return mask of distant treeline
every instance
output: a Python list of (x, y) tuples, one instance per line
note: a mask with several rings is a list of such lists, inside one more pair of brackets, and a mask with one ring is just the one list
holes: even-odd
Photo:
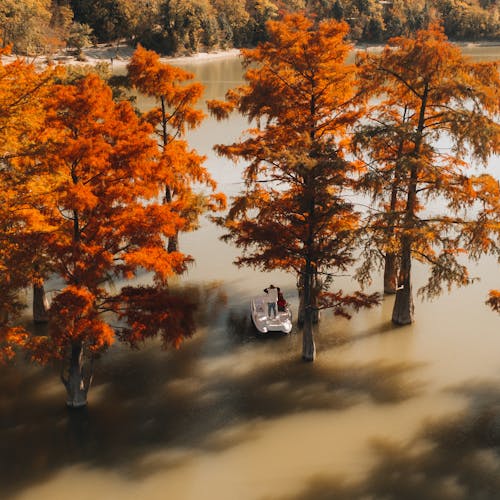
[(171, 55), (221, 48), (254, 46), (266, 37), (265, 23), (271, 19), (279, 18), (283, 13), (304, 10), (320, 19), (329, 18), (346, 21), (350, 26), (350, 38), (356, 42), (379, 43), (393, 36), (408, 35), (427, 25), (430, 19), (442, 19), (447, 36), (453, 40), (483, 40), (500, 39), (500, 8), (495, 0), (235, 0), (2, 0), (0, 7), (0, 37), (4, 44), (13, 44), (15, 53), (48, 54), (62, 47), (72, 48), (78, 53), (88, 44), (124, 40), (133, 44), (138, 43), (163, 54)]

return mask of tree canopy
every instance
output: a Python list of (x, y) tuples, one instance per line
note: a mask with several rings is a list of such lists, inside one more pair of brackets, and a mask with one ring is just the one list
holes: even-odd
[(36, 71), (34, 66), (21, 59), (5, 64), (1, 61), (1, 56), (9, 53), (9, 49), (2, 49), (0, 53), (0, 249), (0, 362), (4, 356), (11, 357), (13, 353), (12, 346), (24, 340), (24, 329), (15, 325), (23, 306), (17, 295), (37, 277), (33, 265), (36, 255), (36, 248), (41, 234), (48, 229), (39, 216), (35, 207), (42, 186), (33, 186), (28, 190), (26, 182), (32, 172), (22, 164), (22, 159), (35, 154), (40, 150), (39, 138), (46, 135), (43, 128), (45, 114), (44, 103), (50, 91), (51, 86), (60, 71), (52, 68), (42, 72)]
[[(164, 344), (178, 345), (182, 337), (193, 333), (190, 305), (171, 298), (166, 287), (168, 277), (185, 271), (190, 258), (178, 252), (168, 252), (163, 240), (174, 234), (179, 223), (179, 215), (168, 205), (158, 203), (159, 180), (156, 174), (156, 149), (150, 125), (139, 119), (128, 102), (114, 103), (110, 88), (95, 75), (90, 74), (72, 85), (58, 85), (46, 102), (47, 114), (45, 127), (55, 132), (50, 147), (35, 159), (38, 175), (33, 176), (32, 183), (44, 182), (49, 175), (52, 181), (40, 207), (40, 214), (52, 228), (44, 243), (44, 251), (51, 270), (67, 284), (54, 299), (50, 312), (49, 336), (32, 338), (30, 346), (36, 359), (44, 361), (53, 357), (64, 358), (71, 347), (72, 361), (76, 361), (84, 349), (94, 353), (104, 350), (112, 343), (116, 332), (119, 339), (135, 345), (142, 339), (155, 333), (162, 334)], [(154, 273), (155, 283), (148, 288), (126, 287), (116, 290), (109, 285), (114, 278), (132, 278), (140, 268)], [(70, 373), (65, 381), (70, 404), (84, 403), (88, 385), (75, 392), (73, 374), (81, 368), (72, 364)], [(126, 321), (123, 325), (111, 327), (102, 314), (111, 312)], [(179, 321), (179, 313), (186, 321)]]
[[(377, 101), (371, 110), (370, 123), (361, 128), (371, 170), (363, 180), (375, 197), (382, 201), (382, 211), (372, 213), (371, 222), (374, 238), (382, 241), (386, 251), (399, 253), (399, 276), (393, 318), (394, 323), (405, 324), (413, 322), (413, 307), (411, 277), (411, 260), (416, 259), (430, 266), (430, 278), (419, 292), (428, 297), (439, 295), (445, 287), (468, 284), (471, 279), (461, 255), (476, 258), (487, 252), (500, 255), (498, 236), (498, 209), (500, 201), (499, 181), (486, 173), (472, 174), (471, 164), (486, 162), (489, 156), (499, 150), (500, 128), (497, 121), (499, 110), (498, 90), (500, 83), (497, 63), (473, 63), (461, 54), (460, 49), (450, 43), (439, 24), (433, 24), (427, 29), (418, 31), (416, 36), (393, 38), (380, 54), (366, 53), (361, 55), (359, 61), (365, 91)], [(452, 143), (451, 150), (442, 151), (436, 141), (445, 136)], [(387, 199), (396, 190), (396, 203), (391, 205)], [(429, 200), (437, 202), (429, 209)], [(373, 253), (369, 252), (368, 259), (372, 259)]]
[[(216, 184), (203, 164), (206, 158), (189, 149), (185, 137), (186, 132), (199, 126), (204, 117), (204, 113), (195, 107), (202, 95), (203, 87), (200, 83), (192, 82), (194, 75), (180, 68), (160, 62), (159, 55), (139, 46), (127, 66), (129, 79), (132, 85), (142, 93), (155, 99), (158, 106), (151, 109), (143, 116), (152, 126), (156, 136), (159, 149), (159, 161), (156, 166), (156, 174), (160, 180), (164, 193), (163, 199), (179, 216), (179, 223), (175, 233), (169, 239), (169, 250), (174, 251), (178, 249), (177, 232), (182, 231), (189, 231), (196, 228), (201, 214), (208, 210), (216, 211), (225, 207), (225, 195), (215, 192)], [(199, 194), (200, 185), (208, 188), (213, 194)], [(196, 184), (198, 191), (193, 191)]]
[[(151, 125), (137, 116), (129, 102), (113, 102), (111, 89), (96, 74), (88, 74), (70, 83), (62, 78), (58, 84), (52, 70), (38, 74), (31, 65), (20, 60), (0, 67), (0, 82), (2, 153), (0, 180), (2, 185), (0, 266), (2, 283), (0, 326), (0, 348), (3, 361), (13, 355), (13, 345), (20, 344), (29, 351), (32, 359), (43, 363), (53, 360), (70, 360), (61, 376), (68, 392), (68, 406), (85, 406), (92, 371), (83, 367), (84, 356), (91, 358), (107, 349), (116, 338), (136, 348), (147, 337), (160, 335), (164, 346), (179, 346), (182, 340), (194, 332), (192, 300), (172, 292), (167, 282), (171, 276), (183, 273), (192, 259), (188, 256), (166, 248), (165, 240), (173, 236), (184, 223), (176, 206), (158, 202), (164, 171), (157, 166), (161, 163)], [(15, 323), (19, 311), (18, 292), (32, 283), (54, 275), (64, 283), (52, 300), (47, 334), (31, 336)], [(153, 280), (149, 286), (114, 286), (113, 281), (133, 278), (141, 270), (152, 272)]]
[(217, 152), (233, 159), (243, 159), (249, 163), (244, 172), (245, 191), (233, 199), (228, 215), (218, 221), (228, 230), (225, 238), (243, 249), (243, 255), (236, 260), (237, 265), (248, 265), (267, 270), (282, 269), (295, 272), (304, 314), (304, 359), (313, 360), (316, 354), (311, 330), (315, 310), (332, 307), (336, 314), (349, 316), (348, 309), (374, 305), (378, 299), (376, 294), (368, 296), (361, 293), (328, 292), (337, 273), (345, 271), (354, 261), (354, 236), (359, 224), (360, 215), (345, 196), (358, 172), (358, 164), (345, 159), (349, 141), (346, 131), (361, 117), (362, 109), (357, 105), (355, 86), (356, 67), (344, 63), (351, 46), (344, 41), (348, 30), (347, 24), (334, 21), (313, 22), (302, 14), (287, 15), (282, 21), (268, 22), (269, 42), (261, 43), (256, 49), (242, 51), (247, 69), (245, 76), (247, 84), (228, 92), (226, 103), (210, 102), (211, 110), (221, 119), (232, 109), (236, 109), (255, 123), (255, 127), (247, 131), (248, 139), (229, 145), (217, 145)]

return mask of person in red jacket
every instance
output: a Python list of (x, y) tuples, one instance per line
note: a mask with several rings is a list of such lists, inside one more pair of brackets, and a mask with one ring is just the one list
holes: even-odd
[(278, 298), (277, 301), (277, 305), (278, 311), (282, 312), (286, 310), (286, 305), (287, 303), (279, 287), (277, 289)]

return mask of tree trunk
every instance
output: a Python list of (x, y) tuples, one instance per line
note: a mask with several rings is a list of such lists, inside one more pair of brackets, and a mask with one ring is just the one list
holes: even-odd
[(313, 336), (313, 324), (312, 319), (310, 313), (308, 318), (306, 313), (303, 329), (303, 345), (302, 360), (309, 362), (314, 362), (316, 355), (316, 351), (315, 344)]
[(71, 355), (69, 361), (69, 369), (67, 378), (61, 377), (62, 381), (66, 388), (68, 398), (66, 403), (68, 407), (75, 408), (85, 407), (87, 404), (87, 395), (92, 379), (92, 373), (90, 372), (88, 376), (84, 373), (83, 358), (83, 347), (81, 342), (74, 342), (71, 347)]
[(411, 282), (411, 242), (408, 237), (404, 237), (402, 246), (401, 263), (399, 285), (396, 293), (396, 297), (393, 310), (392, 322), (398, 325), (404, 325), (411, 324), (414, 319), (414, 307)]
[(311, 268), (311, 264), (309, 260), (307, 260), (303, 276), (303, 286), (302, 295), (304, 299), (303, 313), (304, 317), (303, 328), (303, 346), (302, 359), (305, 361), (311, 362), (315, 361), (316, 351), (313, 335), (313, 310), (312, 306), (313, 284), (313, 278)]
[[(299, 290), (299, 300), (298, 315), (297, 322), (300, 327), (304, 326), (305, 322), (305, 302), (302, 294)], [(311, 313), (312, 323), (316, 325), (319, 321), (321, 316), (319, 309), (315, 309), (313, 308)], [(313, 302), (313, 306), (314, 307), (314, 300)]]
[(178, 239), (178, 231), (175, 235), (168, 238), (168, 242), (167, 249), (169, 253), (178, 251), (179, 246)]
[[(317, 300), (318, 294), (321, 288), (318, 279), (316, 275), (311, 278), (311, 297), (310, 301), (312, 306), (311, 313), (312, 323), (317, 324), (320, 319), (320, 311), (317, 307)], [(305, 323), (305, 308), (306, 300), (305, 302), (304, 284), (299, 281), (298, 290), (299, 297), (298, 318), (298, 324), (301, 328)], [(305, 271), (302, 274), (303, 277), (305, 275)]]
[(49, 306), (47, 298), (45, 294), (44, 285), (33, 284), (33, 319), (35, 323), (46, 323), (48, 320), (48, 310)]
[[(179, 247), (178, 240), (178, 231), (173, 236), (169, 237), (168, 240), (167, 249), (169, 253), (173, 252), (178, 251)], [(173, 196), (172, 190), (167, 184), (165, 187), (165, 193), (163, 201), (164, 204), (168, 204), (172, 202)], [(164, 131), (164, 135), (167, 133)]]
[[(411, 324), (414, 319), (414, 306), (412, 293), (411, 278), (412, 238), (410, 234), (407, 233), (403, 235), (401, 242), (401, 252), (400, 271), (392, 318), (392, 322), (398, 325), (404, 325)], [(426, 82), (423, 92), (419, 114), (419, 120), (415, 136), (415, 145), (413, 150), (406, 206), (405, 225), (405, 230), (409, 231), (415, 227), (415, 213), (417, 205), (417, 190), (420, 154), (423, 138), (423, 134), (425, 122), (425, 114), (429, 92), (429, 84)]]
[(9, 313), (7, 309), (3, 308), (0, 307), (0, 327), (8, 324), (9, 320)]
[[(395, 231), (395, 224), (398, 218), (397, 212), (398, 194), (400, 188), (402, 173), (402, 163), (405, 141), (403, 136), (399, 142), (392, 182), (390, 204), (390, 215), (388, 221), (387, 239), (394, 237)], [(398, 283), (398, 254), (391, 252), (387, 252), (384, 258), (384, 294), (396, 294)], [(407, 121), (407, 117), (408, 109), (405, 107), (402, 119), (404, 125)]]
[(384, 294), (395, 294), (397, 290), (397, 273), (398, 275), (396, 264), (397, 260), (397, 256), (393, 253), (387, 253), (384, 258)]

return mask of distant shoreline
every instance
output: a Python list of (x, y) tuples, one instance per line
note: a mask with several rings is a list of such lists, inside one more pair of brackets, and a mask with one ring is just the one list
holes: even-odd
[[(135, 50), (135, 48), (125, 45), (113, 46), (104, 45), (96, 47), (83, 48), (84, 60), (79, 60), (72, 54), (65, 52), (56, 54), (49, 58), (42, 56), (33, 57), (12, 55), (0, 57), (3, 63), (7, 63), (15, 60), (19, 58), (24, 58), (28, 61), (33, 63), (37, 66), (43, 67), (47, 65), (49, 61), (55, 64), (60, 64), (70, 66), (94, 66), (100, 63), (108, 63), (114, 68), (123, 68), (127, 65)], [(210, 60), (237, 57), (240, 53), (240, 49), (230, 49), (221, 51), (207, 52), (201, 52), (190, 55), (173, 57), (167, 56), (161, 56), (161, 62), (174, 64), (187, 63), (202, 63)]]
[[(25, 57), (28, 61), (32, 62), (36, 65), (42, 67), (46, 66), (49, 60), (56, 64), (76, 66), (94, 66), (100, 63), (108, 63), (114, 68), (124, 68), (128, 63), (135, 49), (127, 45), (122, 45), (114, 46), (108, 44), (95, 47), (90, 47), (83, 50), (85, 61), (78, 60), (75, 56), (65, 52), (60, 53), (48, 58), (45, 56), (31, 57)], [(166, 63), (177, 64), (187, 63), (191, 64), (202, 63), (213, 60), (220, 59), (238, 57), (241, 53), (240, 49), (233, 48), (233, 49), (222, 50), (211, 52), (200, 52), (189, 55), (172, 57), (170, 56), (161, 56), (161, 61)], [(459, 47), (464, 48), (500, 47), (500, 40), (498, 41), (467, 41), (451, 42)], [(371, 44), (361, 43), (354, 46), (354, 50), (381, 50), (385, 44)], [(2, 62), (7, 63), (24, 56), (11, 55), (1, 57)]]

